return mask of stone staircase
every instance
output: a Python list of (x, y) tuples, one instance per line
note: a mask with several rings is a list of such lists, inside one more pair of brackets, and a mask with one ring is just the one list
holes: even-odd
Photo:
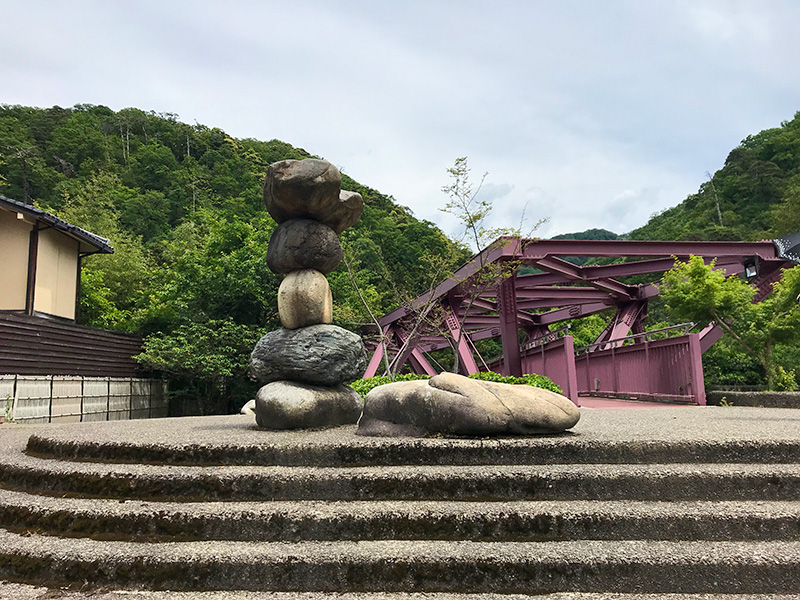
[(355, 437), (355, 426), (304, 432), (267, 432), (254, 429), (252, 418), (240, 416), (38, 426), (2, 425), (0, 435), (0, 580), (50, 586), (78, 585), (119, 590), (228, 590), (245, 599), (253, 591), (272, 591), (299, 597), (405, 598), (425, 591), (425, 598), (479, 598), (569, 594), (562, 597), (638, 597), (671, 593), (700, 598), (733, 593), (782, 597), (800, 591), (800, 410), (689, 407), (676, 409), (585, 411), (573, 433), (550, 437), (490, 439), (391, 439)]

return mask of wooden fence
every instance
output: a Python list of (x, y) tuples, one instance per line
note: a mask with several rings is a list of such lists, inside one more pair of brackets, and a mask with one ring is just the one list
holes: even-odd
[(71, 422), (137, 419), (168, 416), (168, 402), (166, 382), (159, 379), (104, 377), (0, 375), (0, 405), (3, 411), (0, 415), (6, 420), (24, 423)]
[(143, 377), (140, 366), (132, 357), (142, 351), (142, 340), (138, 336), (86, 327), (65, 321), (6, 312), (0, 314), (0, 374), (38, 375), (77, 375), (87, 377)]

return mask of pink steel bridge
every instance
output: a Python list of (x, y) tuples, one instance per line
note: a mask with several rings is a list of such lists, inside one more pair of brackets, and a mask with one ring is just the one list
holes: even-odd
[[(722, 336), (722, 329), (713, 324), (698, 332), (658, 340), (643, 327), (649, 299), (660, 293), (655, 283), (631, 285), (619, 278), (659, 275), (673, 267), (676, 260), (687, 261), (690, 255), (700, 256), (728, 276), (743, 275), (757, 288), (756, 302), (767, 296), (784, 269), (799, 263), (800, 232), (780, 239), (755, 242), (633, 241), (540, 240), (503, 237), (474, 257), (438, 287), (379, 319), (384, 343), (368, 342), (374, 350), (364, 377), (382, 373), (387, 360), (396, 373), (408, 362), (413, 373), (437, 374), (426, 354), (449, 346), (458, 353), (460, 373), (467, 374), (490, 369), (506, 374), (541, 373), (553, 379), (575, 403), (580, 395), (668, 400), (705, 404), (701, 355)], [(568, 328), (556, 329), (560, 322), (589, 315), (612, 308), (615, 314), (594, 343), (576, 353)], [(502, 357), (487, 365), (474, 347), (474, 341), (495, 337), (502, 339)], [(576, 266), (563, 257), (603, 257), (626, 258), (624, 263)], [(522, 266), (535, 268), (534, 274), (518, 274)]]

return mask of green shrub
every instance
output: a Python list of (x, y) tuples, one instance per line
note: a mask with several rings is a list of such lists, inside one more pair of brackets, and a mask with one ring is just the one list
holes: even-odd
[(349, 385), (358, 392), (363, 398), (372, 389), (381, 385), (399, 381), (407, 381), (428, 379), (431, 377), (427, 375), (406, 374), (395, 375), (394, 381), (386, 376), (378, 376), (357, 380)]
[(777, 391), (796, 391), (798, 387), (796, 380), (796, 373), (794, 369), (788, 370), (779, 365), (775, 368), (773, 377), (771, 378), (772, 382), (771, 389)]
[[(528, 374), (521, 377), (505, 376), (490, 371), (469, 375), (469, 378), (478, 380), (521, 385), (528, 385), (545, 389), (558, 393), (563, 393), (560, 387), (546, 376), (535, 374)], [(376, 387), (393, 382), (388, 376), (377, 376), (355, 381), (351, 385), (363, 398), (371, 390)], [(429, 375), (405, 374), (395, 375), (394, 381), (408, 381), (430, 379)]]
[(563, 390), (549, 378), (545, 376), (537, 374), (526, 374), (520, 377), (510, 376), (504, 376), (495, 372), (489, 371), (487, 372), (481, 372), (469, 375), (469, 378), (486, 381), (516, 385), (528, 385), (552, 391), (557, 393), (562, 394)]

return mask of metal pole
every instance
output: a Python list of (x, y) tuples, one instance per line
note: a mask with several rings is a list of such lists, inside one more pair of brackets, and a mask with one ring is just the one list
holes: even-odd
[(517, 276), (513, 274), (501, 282), (498, 291), (501, 341), (502, 343), (505, 374), (518, 377), (522, 376), (522, 368), (518, 329), (515, 281)]

